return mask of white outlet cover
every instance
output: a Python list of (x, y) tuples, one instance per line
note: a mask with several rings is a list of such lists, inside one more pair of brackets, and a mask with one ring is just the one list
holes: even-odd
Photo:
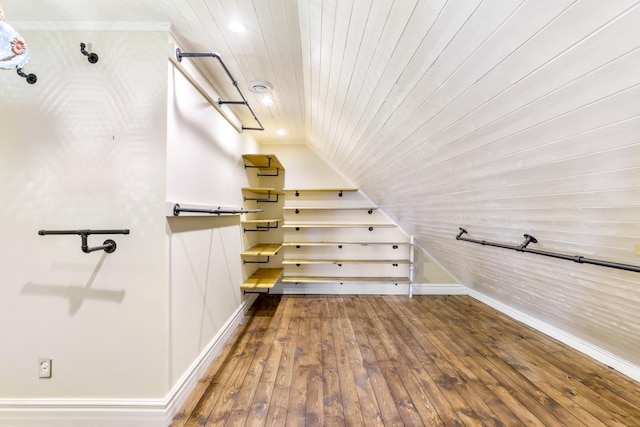
[(39, 361), (39, 377), (42, 378), (50, 378), (51, 376), (51, 366), (52, 360), (47, 358), (40, 358)]

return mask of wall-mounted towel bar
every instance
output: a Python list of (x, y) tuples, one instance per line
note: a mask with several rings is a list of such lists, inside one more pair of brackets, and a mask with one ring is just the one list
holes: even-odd
[(92, 247), (88, 247), (87, 236), (93, 234), (122, 234), (126, 235), (130, 234), (130, 229), (110, 230), (99, 230), (82, 229), (78, 230), (39, 230), (38, 234), (43, 236), (46, 235), (81, 235), (81, 250), (85, 253), (89, 253), (94, 251), (103, 250), (108, 253), (113, 253), (117, 248), (115, 241), (108, 239), (103, 242), (103, 245)]
[(247, 127), (243, 125), (241, 127), (242, 130), (249, 130), (264, 131), (264, 127), (258, 118), (239, 87), (237, 82), (219, 54), (215, 52), (193, 53), (183, 52), (180, 48), (176, 48), (176, 57), (179, 63), (185, 57), (211, 57), (217, 59), (221, 65), (242, 99), (242, 101), (224, 101), (220, 99), (218, 101), (219, 107), (226, 104), (237, 105), (244, 105), (248, 108), (256, 122), (258, 123), (259, 127)]
[(483, 245), (491, 246), (536, 254), (556, 258), (573, 261), (579, 263), (589, 264), (619, 269), (636, 272), (640, 272), (640, 266), (612, 262), (608, 261), (586, 258), (582, 256), (577, 256), (533, 249), (526, 247), (531, 243), (536, 243), (538, 242), (536, 238), (528, 234), (524, 234), (525, 241), (520, 245), (510, 245), (467, 238), (462, 236), (468, 232), (463, 228), (459, 227), (460, 231), (456, 237), (456, 240), (466, 241)]
[(193, 213), (212, 214), (216, 215), (227, 214), (233, 215), (249, 213), (255, 213), (262, 212), (262, 209), (249, 210), (241, 208), (228, 208), (218, 207), (214, 209), (188, 208), (184, 208), (176, 203), (173, 208), (173, 216), (179, 216), (181, 212)]

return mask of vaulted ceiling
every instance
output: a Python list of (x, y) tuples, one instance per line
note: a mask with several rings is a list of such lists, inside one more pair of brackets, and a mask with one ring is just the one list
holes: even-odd
[[(53, 22), (73, 28), (81, 23), (115, 23), (141, 26), (168, 23), (186, 49), (220, 52), (267, 129), (253, 134), (261, 143), (306, 143), (373, 199), (464, 284), (640, 365), (640, 290), (638, 273), (586, 265), (456, 241), (457, 227), (465, 227), (473, 238), (520, 244), (524, 232), (535, 236), (541, 249), (640, 265), (640, 120), (640, 2), (632, 0), (280, 0), (4, 0), (7, 20), (24, 29)], [(219, 91), (231, 99), (235, 94), (216, 62), (199, 63)], [(246, 88), (253, 80), (266, 80), (273, 85), (274, 104), (266, 106)], [(238, 35), (227, 28), (232, 20), (242, 21), (248, 30)]]

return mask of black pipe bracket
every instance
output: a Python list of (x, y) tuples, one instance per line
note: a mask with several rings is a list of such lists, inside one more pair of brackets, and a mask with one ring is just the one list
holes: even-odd
[(35, 84), (37, 81), (37, 76), (34, 74), (27, 74), (22, 71), (22, 68), (17, 68), (16, 70), (18, 75), (21, 77), (25, 78), (27, 83), (30, 84)]
[(115, 240), (110, 239), (105, 240), (102, 245), (91, 247), (88, 244), (88, 236), (92, 234), (121, 234), (126, 235), (130, 234), (130, 229), (112, 230), (99, 230), (81, 229), (79, 230), (39, 230), (38, 234), (42, 236), (47, 235), (81, 235), (81, 250), (85, 253), (89, 253), (100, 250), (103, 250), (107, 253), (113, 253), (117, 247)]
[(90, 53), (86, 51), (86, 44), (84, 43), (80, 43), (80, 52), (87, 57), (89, 63), (93, 64), (97, 63), (99, 59), (98, 55), (94, 53)]

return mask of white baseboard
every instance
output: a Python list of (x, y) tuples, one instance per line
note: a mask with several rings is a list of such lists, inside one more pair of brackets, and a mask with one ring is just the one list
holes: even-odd
[(250, 295), (239, 307), (177, 382), (165, 399), (0, 399), (0, 427), (85, 427), (89, 426), (120, 427), (165, 427), (170, 424), (172, 418), (180, 409), (199, 380), (213, 361), (244, 316), (256, 299), (258, 295)]
[[(405, 284), (382, 284), (378, 283), (366, 284), (366, 287), (359, 283), (350, 284), (346, 283), (342, 285), (337, 283), (310, 283), (308, 284), (280, 284), (273, 288), (269, 293), (278, 294), (328, 294), (345, 295), (354, 294), (405, 295), (409, 295), (409, 285)], [(414, 295), (468, 295), (468, 289), (466, 286), (458, 284), (413, 284), (413, 291)]]
[(640, 381), (640, 367), (609, 352), (563, 330), (549, 324), (488, 296), (467, 287), (468, 295), (479, 301), (488, 305), (504, 314), (529, 326), (544, 334), (549, 336), (590, 357), (620, 372), (636, 381)]
[(164, 399), (17, 399), (1, 399), (0, 404), (0, 425), (4, 427), (75, 427), (100, 426), (129, 427), (133, 425), (137, 427), (153, 427), (166, 426), (166, 413)]
[(413, 291), (414, 295), (468, 295), (468, 289), (466, 286), (458, 284), (413, 284)]
[(339, 295), (360, 294), (399, 295), (409, 295), (409, 284), (377, 283), (301, 283), (299, 284), (278, 284), (269, 291), (273, 294), (306, 294), (311, 295), (316, 294), (320, 294), (324, 295), (329, 294)]

